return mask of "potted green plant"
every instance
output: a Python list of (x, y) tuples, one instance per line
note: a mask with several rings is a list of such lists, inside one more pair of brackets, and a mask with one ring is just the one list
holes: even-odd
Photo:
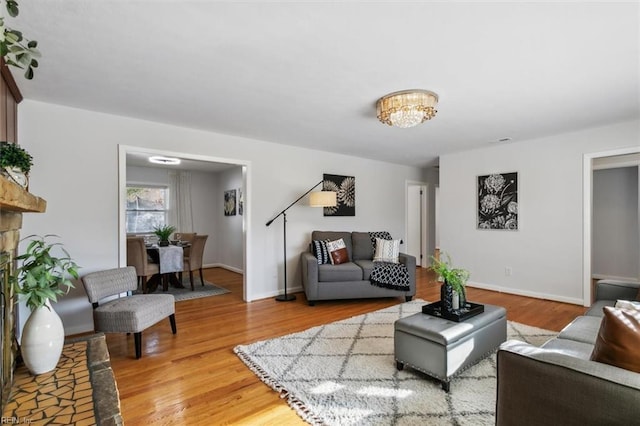
[[(70, 278), (78, 279), (78, 266), (59, 242), (51, 243), (47, 240), (58, 236), (48, 234), (43, 237), (33, 235), (26, 238), (30, 240), (24, 254), (17, 256), (18, 267), (10, 279), (16, 292), (31, 310), (31, 314), (24, 325), (21, 346), (21, 354), (28, 369), (35, 375), (40, 374), (53, 370), (56, 366), (60, 357), (64, 340), (64, 329), (60, 318), (50, 304), (51, 301), (57, 302), (58, 296), (65, 294), (74, 286)], [(60, 251), (61, 257), (52, 251)]]
[(164, 226), (154, 227), (154, 233), (159, 239), (159, 246), (168, 246), (171, 235), (175, 232), (176, 228), (170, 225), (162, 225)]
[(17, 144), (4, 141), (0, 141), (0, 172), (21, 186), (26, 189), (28, 186), (28, 175), (33, 164), (33, 158), (26, 150)]
[(470, 275), (467, 270), (460, 268), (453, 268), (450, 256), (446, 253), (442, 252), (439, 259), (432, 256), (432, 270), (443, 280), (443, 284), (441, 288), (441, 300), (443, 309), (452, 310), (458, 309), (466, 303), (466, 294), (465, 289), (466, 283)]

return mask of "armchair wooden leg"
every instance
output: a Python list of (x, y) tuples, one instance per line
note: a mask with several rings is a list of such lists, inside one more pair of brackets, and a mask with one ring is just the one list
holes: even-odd
[(135, 345), (136, 359), (140, 359), (141, 358), (141, 354), (142, 340), (141, 332), (138, 332), (134, 333), (134, 341)]
[(190, 270), (189, 272), (191, 288), (193, 292), (194, 290), (194, 286), (193, 275), (193, 271)]
[(203, 272), (201, 267), (199, 270), (199, 273), (201, 281), (201, 285), (204, 286), (205, 284), (203, 276)]
[(175, 318), (175, 314), (171, 314), (169, 317), (170, 322), (173, 335), (177, 333), (177, 330)]

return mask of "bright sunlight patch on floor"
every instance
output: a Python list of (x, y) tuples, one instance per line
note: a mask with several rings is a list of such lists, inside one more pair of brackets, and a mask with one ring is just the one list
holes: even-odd
[(413, 394), (413, 391), (404, 389), (400, 389), (386, 388), (370, 386), (371, 387), (366, 387), (358, 391), (357, 393), (363, 395), (370, 396), (383, 397), (404, 398), (408, 397)]
[(311, 388), (311, 393), (316, 394), (329, 394), (335, 392), (344, 388), (346, 386), (333, 382), (324, 382), (319, 385), (312, 389)]

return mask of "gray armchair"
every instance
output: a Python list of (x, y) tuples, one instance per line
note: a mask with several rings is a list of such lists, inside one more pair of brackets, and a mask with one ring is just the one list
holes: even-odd
[[(93, 307), (94, 329), (105, 333), (134, 333), (136, 360), (141, 357), (142, 341), (141, 332), (165, 318), (169, 317), (173, 334), (176, 334), (175, 310), (175, 301), (173, 295), (167, 294), (142, 294), (130, 295), (114, 299), (110, 297), (132, 292), (137, 289), (137, 277), (135, 267), (125, 267), (96, 272), (85, 275), (82, 279), (88, 298)], [(101, 304), (105, 298), (111, 299)]]

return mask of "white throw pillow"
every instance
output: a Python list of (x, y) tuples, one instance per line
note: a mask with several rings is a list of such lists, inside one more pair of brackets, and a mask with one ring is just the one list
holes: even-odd
[(623, 300), (617, 300), (615, 307), (618, 308), (630, 310), (640, 311), (640, 302)]
[(400, 240), (387, 240), (376, 238), (376, 248), (373, 261), (393, 263), (399, 263), (399, 250)]

